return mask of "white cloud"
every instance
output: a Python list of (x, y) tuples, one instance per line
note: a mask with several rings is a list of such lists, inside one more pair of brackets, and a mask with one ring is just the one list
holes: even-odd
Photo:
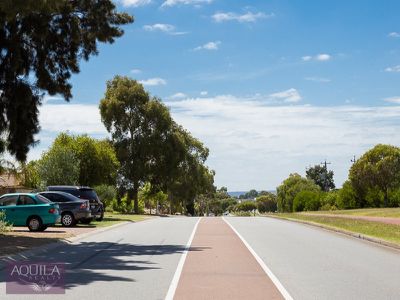
[(400, 104), (400, 96), (396, 97), (392, 97), (384, 98), (383, 100), (386, 102), (397, 104)]
[(390, 37), (395, 38), (399, 38), (400, 37), (400, 33), (398, 32), (392, 32), (387, 35)]
[(214, 42), (209, 42), (203, 45), (199, 46), (193, 49), (196, 51), (203, 50), (218, 50), (221, 43), (220, 41), (216, 41)]
[(207, 91), (201, 91), (200, 94), (201, 96), (205, 96), (209, 94), (208, 93)]
[(176, 93), (168, 97), (168, 98), (173, 100), (182, 99), (187, 97), (187, 95), (181, 92), (177, 92), (179, 93)]
[(144, 25), (143, 28), (145, 30), (151, 32), (159, 31), (162, 32), (172, 35), (183, 35), (188, 33), (186, 32), (180, 31), (176, 31), (174, 26), (170, 24), (166, 24), (156, 23), (157, 24), (149, 25)]
[(129, 73), (136, 74), (140, 74), (142, 71), (139, 69), (133, 69), (129, 71), (131, 72)]
[(400, 65), (395, 65), (397, 66), (388, 67), (384, 70), (387, 72), (400, 72)]
[(149, 0), (121, 0), (123, 6), (129, 7), (130, 6), (135, 7), (144, 6), (149, 4), (153, 1)]
[(262, 12), (255, 13), (249, 12), (242, 14), (241, 15), (236, 13), (230, 12), (221, 12), (219, 13), (215, 13), (212, 17), (216, 22), (235, 21), (242, 22), (240, 23), (249, 22), (255, 22), (260, 19), (268, 18), (273, 16), (273, 14), (268, 15)]
[(278, 101), (282, 101), (288, 103), (294, 103), (299, 102), (302, 98), (298, 91), (296, 89), (292, 88), (289, 89), (284, 91), (271, 94), (269, 96), (270, 99)]
[(157, 78), (151, 78), (144, 80), (137, 81), (140, 83), (145, 86), (151, 86), (166, 85), (167, 83), (165, 79), (160, 78), (156, 77)]
[(64, 99), (63, 97), (59, 96), (51, 96), (47, 94), (45, 94), (42, 99), (42, 103), (45, 104), (49, 102), (53, 102), (54, 101), (58, 102), (59, 101), (63, 101)]
[(214, 1), (212, 0), (165, 0), (161, 6), (162, 7), (170, 7), (178, 5), (196, 5), (196, 6), (204, 4), (209, 4)]
[(332, 162), (331, 168), (335, 171), (335, 179), (338, 187), (346, 179), (353, 155), (359, 156), (365, 151), (378, 143), (400, 144), (400, 137), (397, 133), (400, 129), (400, 106), (382, 107), (349, 106), (321, 107), (306, 105), (267, 105), (268, 101), (261, 99), (255, 101), (228, 95), (214, 97), (186, 99), (167, 103), (175, 119), (210, 148), (209, 166), (216, 171), (216, 185), (226, 185), (229, 190), (268, 189), (276, 188), (292, 171), (304, 174), (304, 168), (310, 164), (317, 164), (325, 158)]
[(303, 56), (302, 59), (304, 61), (309, 61), (313, 60), (320, 61), (327, 61), (332, 59), (332, 56), (328, 54), (324, 53), (322, 54), (318, 54), (314, 56), (306, 55), (308, 56)]
[(312, 60), (312, 56), (303, 56), (302, 59), (304, 61), (308, 61)]
[(332, 82), (331, 81), (329, 78), (316, 77), (306, 77), (305, 80), (310, 81), (324, 83)]

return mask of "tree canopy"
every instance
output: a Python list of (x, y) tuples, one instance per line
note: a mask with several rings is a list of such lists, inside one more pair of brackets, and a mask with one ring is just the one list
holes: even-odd
[(133, 21), (132, 17), (124, 13), (115, 12), (115, 5), (109, 0), (82, 0), (78, 1), (62, 0), (5, 0), (0, 2), (0, 134), (5, 137), (0, 143), (0, 152), (7, 150), (20, 161), (25, 161), (29, 147), (35, 144), (34, 135), (39, 132), (38, 107), (45, 92), (51, 95), (59, 94), (69, 101), (72, 97), (70, 79), (72, 73), (79, 73), (79, 63), (81, 59), (88, 60), (90, 56), (98, 53), (97, 42), (111, 43), (123, 34), (120, 25), (127, 24)]
[(332, 171), (327, 169), (326, 165), (322, 166), (320, 165), (316, 165), (313, 167), (308, 168), (306, 172), (306, 176), (307, 178), (312, 180), (320, 187), (322, 191), (328, 191), (335, 188), (334, 179), (333, 180), (334, 172)]

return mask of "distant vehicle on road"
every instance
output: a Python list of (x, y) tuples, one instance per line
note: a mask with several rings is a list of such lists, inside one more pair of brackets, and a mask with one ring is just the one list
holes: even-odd
[(98, 221), (102, 221), (104, 216), (104, 206), (93, 189), (89, 187), (79, 186), (66, 186), (61, 185), (59, 186), (48, 186), (46, 191), (56, 191), (65, 192), (71, 194), (76, 197), (81, 198), (79, 199), (89, 200), (91, 213), (92, 217), (90, 218), (81, 219), (80, 222), (84, 224), (90, 224), (93, 218)]
[(15, 193), (11, 194), (6, 194), (0, 197), (0, 211), (4, 211), (6, 216), (6, 221), (16, 226), (28, 226), (30, 231), (44, 231), (48, 226), (52, 226), (56, 223), (60, 221), (59, 206), (41, 195), (28, 193)]
[(61, 221), (61, 225), (68, 227), (75, 226), (79, 221), (88, 219), (92, 219), (92, 216), (90, 208), (89, 200), (83, 200), (72, 195), (72, 194), (64, 192), (47, 191), (45, 192), (40, 192), (39, 195), (41, 195), (53, 202), (58, 204), (60, 209)]

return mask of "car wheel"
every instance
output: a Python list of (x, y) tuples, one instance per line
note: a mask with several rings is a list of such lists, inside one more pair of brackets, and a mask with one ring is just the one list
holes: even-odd
[(48, 225), (42, 225), (42, 226), (39, 231), (45, 231), (48, 227)]
[(90, 218), (86, 219), (83, 219), (79, 221), (83, 224), (89, 225), (87, 224), (90, 224), (92, 221), (92, 219)]
[(30, 217), (27, 222), (27, 223), (29, 230), (33, 232), (40, 231), (40, 230), (42, 227), (43, 226), (41, 218), (39, 217), (33, 216), (35, 217)]
[(99, 218), (96, 218), (96, 221), (102, 221), (104, 217), (104, 213), (103, 212)]
[(69, 227), (74, 226), (76, 223), (74, 216), (70, 213), (64, 213), (61, 218), (61, 222), (62, 226)]

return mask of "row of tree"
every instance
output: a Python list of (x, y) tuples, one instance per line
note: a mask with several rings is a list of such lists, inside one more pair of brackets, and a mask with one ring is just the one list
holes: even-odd
[(194, 215), (194, 201), (197, 195), (214, 192), (214, 172), (208, 169), (205, 164), (209, 151), (202, 143), (174, 121), (167, 107), (157, 98), (151, 97), (137, 81), (126, 77), (117, 76), (108, 82), (105, 96), (100, 103), (100, 111), (103, 123), (111, 135), (111, 140), (96, 140), (86, 135), (74, 136), (63, 132), (57, 137), (49, 150), (37, 161), (33, 161), (24, 167), (24, 184), (29, 187), (38, 188), (48, 185), (85, 185), (92, 186), (115, 185), (117, 202), (120, 206), (125, 196), (126, 207), (130, 207), (133, 201), (133, 211), (139, 213), (139, 192), (145, 195), (144, 199), (166, 198), (160, 194), (167, 195), (170, 205), (170, 211), (178, 211)]
[(335, 189), (332, 171), (327, 170), (326, 165), (322, 166), (318, 165), (307, 170), (306, 177), (303, 177), (298, 174), (290, 174), (277, 189), (277, 207), (279, 212), (344, 209), (374, 207), (396, 207), (400, 206), (400, 148), (395, 146), (379, 144), (374, 147), (362, 155), (359, 159), (355, 161), (349, 171), (349, 177), (340, 189)]

